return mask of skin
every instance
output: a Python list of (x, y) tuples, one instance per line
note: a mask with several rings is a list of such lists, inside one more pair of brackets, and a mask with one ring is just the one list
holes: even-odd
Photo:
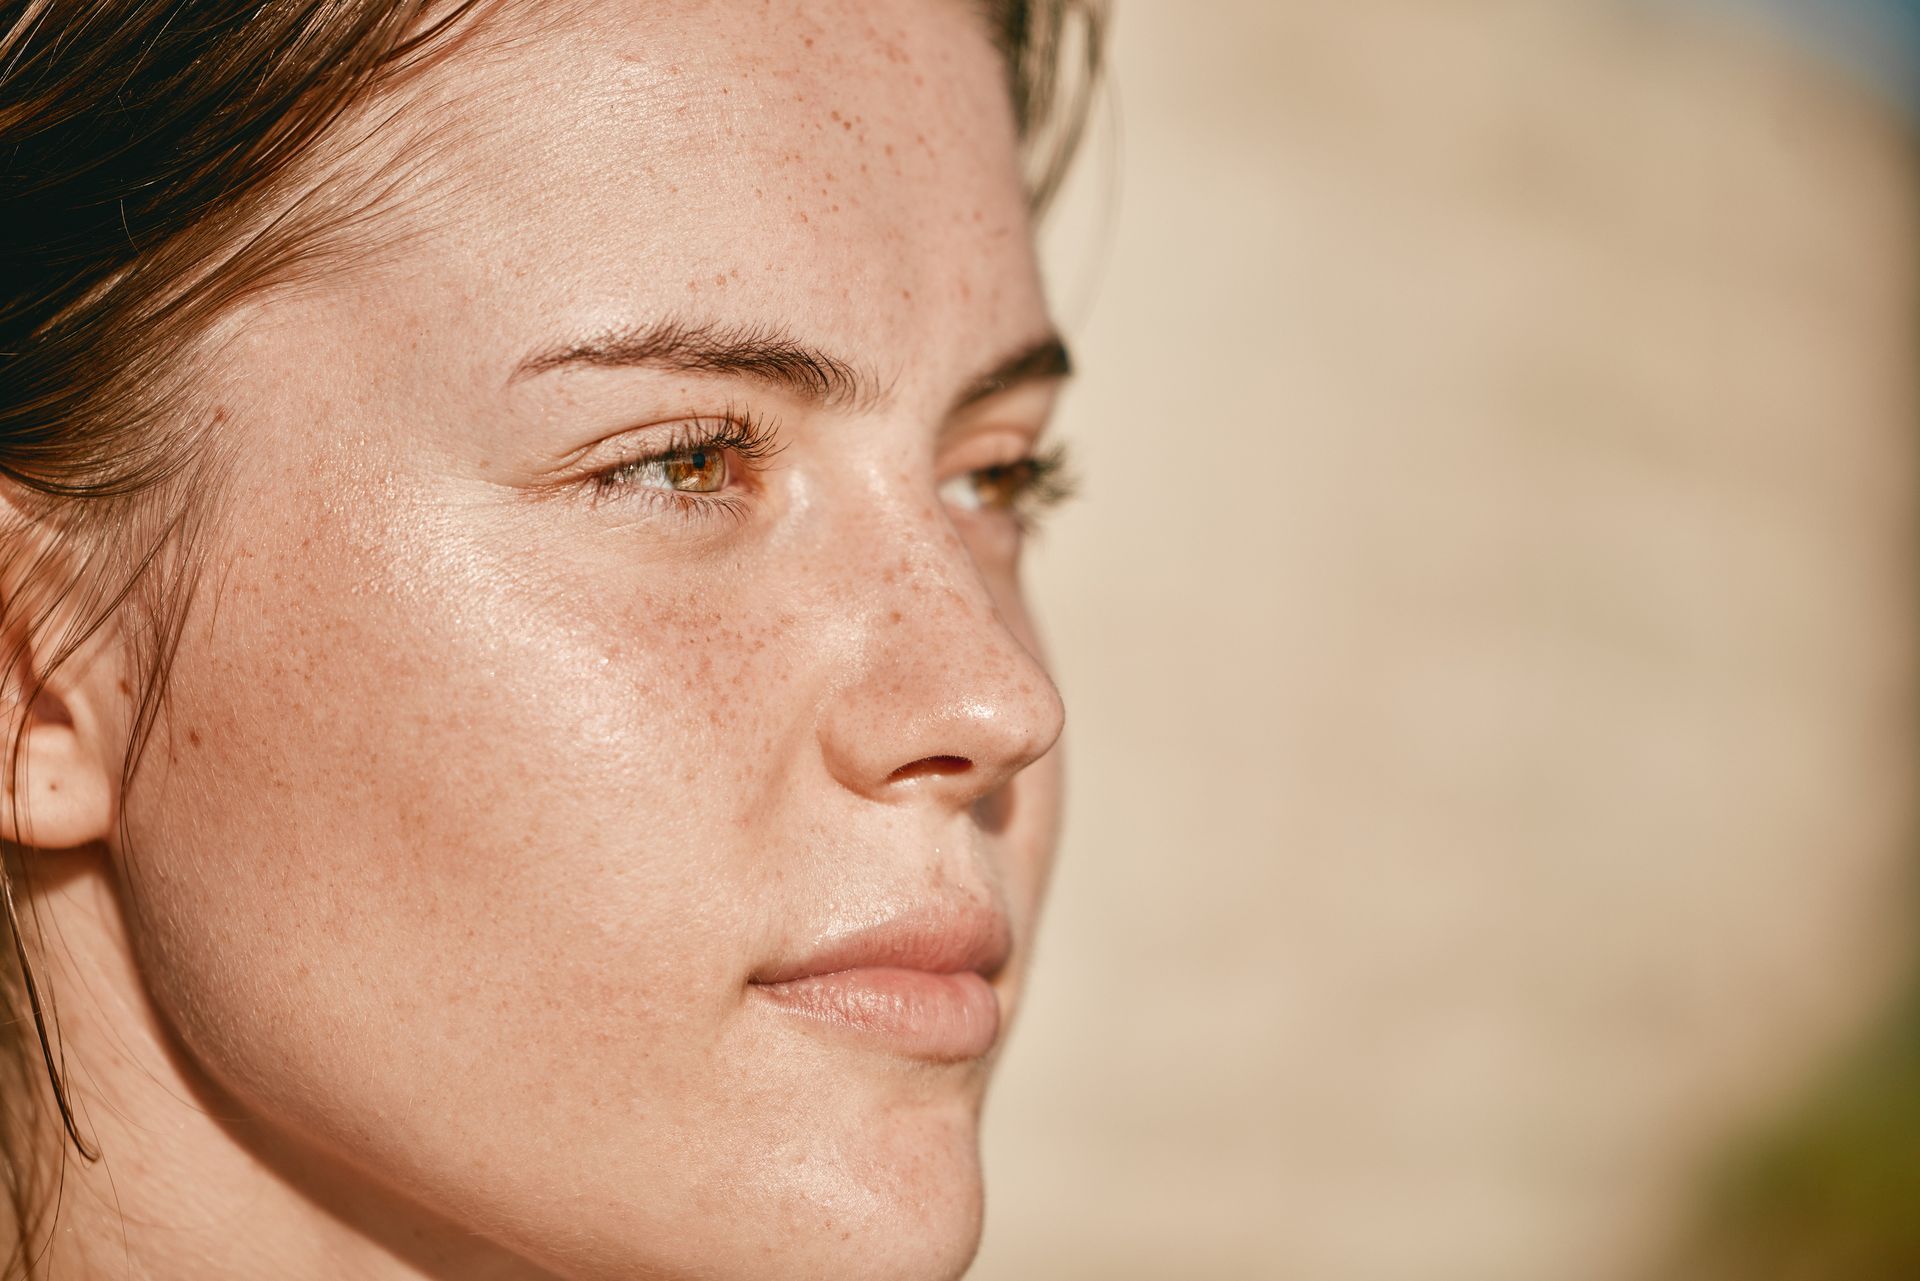
[[(60, 931), (49, 963), (80, 1098), (107, 1160), (71, 1166), (52, 1261), (63, 1276), (953, 1278), (972, 1258), (982, 1213), (976, 1123), (993, 1055), (934, 1062), (754, 1000), (755, 971), (879, 919), (958, 912), (1007, 924), (1013, 960), (992, 979), (1004, 1013), (1014, 1007), (1054, 839), (1062, 706), (1041, 664), (1017, 577), (1021, 527), (1010, 512), (960, 502), (977, 470), (1030, 455), (1049, 412), (1054, 382), (1033, 378), (953, 408), (984, 371), (1052, 333), (1033, 259), (1002, 66), (967, 5), (919, 1), (509, 7), (363, 120), (402, 105), (401, 118), (336, 159), (399, 177), (356, 232), (380, 249), (253, 299), (225, 326), (206, 373), (226, 479), (164, 714), (116, 830), (112, 780), (128, 729), (127, 660), (110, 639), (64, 671), (26, 740), (41, 911)], [(828, 403), (751, 376), (641, 366), (516, 370), (587, 335), (666, 322), (781, 331), (831, 354), (872, 385)], [(657, 490), (593, 497), (588, 474), (660, 444), (676, 423), (746, 411), (776, 427), (782, 451), (684, 508)]]

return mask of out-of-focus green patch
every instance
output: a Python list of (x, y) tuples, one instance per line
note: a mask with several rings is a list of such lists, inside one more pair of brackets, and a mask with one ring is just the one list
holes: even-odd
[(1736, 1152), (1710, 1195), (1702, 1233), (1673, 1276), (1680, 1281), (1920, 1281), (1920, 998), (1918, 994), (1881, 1040), (1837, 1077), (1785, 1128)]

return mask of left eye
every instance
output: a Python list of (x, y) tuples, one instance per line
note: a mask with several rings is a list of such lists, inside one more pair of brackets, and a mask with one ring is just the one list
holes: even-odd
[(612, 484), (688, 493), (714, 493), (726, 488), (730, 475), (725, 449), (718, 447), (696, 447), (652, 458), (634, 460), (615, 469), (607, 478)]
[(955, 509), (972, 512), (1006, 512), (1026, 521), (1069, 497), (1074, 487), (1066, 469), (1064, 451), (1057, 445), (1040, 454), (968, 471), (945, 482), (939, 489), (940, 498)]

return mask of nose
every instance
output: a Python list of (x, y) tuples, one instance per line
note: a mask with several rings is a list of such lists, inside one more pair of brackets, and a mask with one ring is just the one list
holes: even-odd
[(854, 656), (823, 710), (819, 722), (820, 749), (830, 772), (844, 787), (871, 799), (892, 802), (922, 797), (958, 809), (986, 799), (1051, 748), (1064, 728), (1064, 707), (1053, 681), (1007, 620), (963, 543), (942, 520), (939, 530), (885, 541), (889, 550), (862, 568), (870, 589), (856, 593), (865, 606)]

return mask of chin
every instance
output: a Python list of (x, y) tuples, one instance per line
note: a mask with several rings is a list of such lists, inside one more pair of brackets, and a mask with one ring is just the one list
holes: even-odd
[(782, 1258), (766, 1271), (747, 1274), (768, 1279), (815, 1278), (836, 1281), (953, 1281), (965, 1273), (978, 1250), (983, 1224), (983, 1193), (977, 1160), (954, 1163), (935, 1156), (913, 1172), (909, 1183), (881, 1195), (860, 1214), (838, 1217), (825, 1206), (805, 1236), (792, 1240)]
[(979, 1154), (977, 1095), (964, 1090), (861, 1111), (838, 1142), (817, 1141), (809, 1151), (787, 1151), (780, 1195), (787, 1231), (784, 1243), (774, 1243), (779, 1266), (750, 1276), (831, 1278), (835, 1281), (935, 1281), (962, 1276), (977, 1252), (983, 1225), (984, 1192)]
[[(938, 1067), (899, 1063), (883, 1066), (842, 1061), (840, 1079), (823, 1085), (817, 1076), (756, 1082), (730, 1091), (736, 1109), (731, 1126), (704, 1123), (681, 1144), (662, 1146), (654, 1135), (606, 1150), (589, 1166), (557, 1161), (538, 1193), (539, 1218), (521, 1217), (536, 1189), (523, 1184), (513, 1206), (494, 1205), (484, 1216), (462, 1216), (470, 1226), (555, 1277), (584, 1281), (698, 1277), (703, 1281), (943, 1281), (963, 1276), (979, 1248), (984, 1200), (978, 1138), (979, 1078), (984, 1064)], [(557, 1203), (571, 1207), (564, 1221), (550, 1215)], [(663, 1169), (663, 1156), (680, 1166), (669, 1174)], [(562, 1198), (552, 1196), (562, 1183), (572, 1185)], [(595, 1142), (584, 1135), (574, 1153)]]
[(870, 1221), (859, 1230), (845, 1228), (828, 1218), (811, 1240), (792, 1242), (768, 1255), (764, 1267), (741, 1274), (756, 1281), (797, 1281), (802, 1278), (824, 1281), (956, 1281), (966, 1272), (978, 1249), (982, 1224), (980, 1188), (977, 1180), (961, 1189), (941, 1192), (939, 1205), (917, 1205)]

